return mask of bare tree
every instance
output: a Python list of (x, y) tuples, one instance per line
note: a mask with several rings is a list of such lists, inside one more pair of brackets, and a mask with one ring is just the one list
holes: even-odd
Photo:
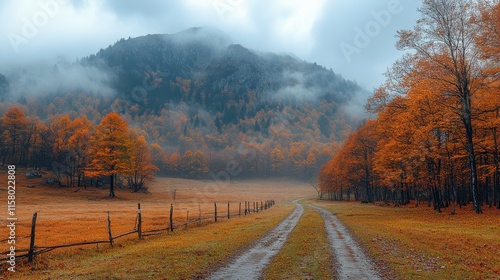
[(450, 98), (455, 105), (453, 109), (462, 122), (465, 133), (465, 144), (467, 152), (470, 175), (470, 181), (473, 198), (474, 210), (478, 213), (482, 213), (478, 193), (478, 182), (476, 158), (473, 137), (473, 107), (470, 99), (479, 88), (481, 83), (480, 59), (478, 51), (474, 43), (475, 36), (478, 32), (478, 27), (473, 21), (477, 5), (476, 1), (470, 0), (423, 0), (423, 7), (419, 10), (422, 14), (422, 18), (417, 23), (413, 30), (398, 31), (399, 41), (397, 45), (398, 49), (412, 51), (412, 58), (423, 63), (427, 66), (425, 71), (420, 71), (419, 75), (436, 81), (444, 98)]

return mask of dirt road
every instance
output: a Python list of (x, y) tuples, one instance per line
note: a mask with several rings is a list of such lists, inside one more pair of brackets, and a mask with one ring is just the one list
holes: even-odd
[(250, 249), (239, 256), (235, 261), (213, 273), (208, 279), (260, 279), (263, 270), (275, 255), (279, 252), (286, 240), (289, 234), (297, 224), (303, 212), (303, 206), (295, 201), (296, 207), (292, 213), (277, 226), (267, 234), (256, 242)]
[(381, 279), (377, 274), (368, 258), (353, 238), (347, 229), (335, 215), (328, 211), (316, 206), (311, 206), (321, 213), (325, 223), (325, 227), (328, 233), (332, 249), (337, 262), (337, 278), (341, 280), (348, 279), (365, 279), (376, 280)]
[[(303, 213), (303, 206), (295, 200), (296, 208), (289, 216), (262, 238), (257, 241), (251, 248), (236, 258), (235, 261), (220, 269), (212, 274), (208, 279), (260, 279), (263, 270), (280, 250), (287, 239), (289, 234), (297, 224)], [(327, 231), (333, 253), (336, 259), (337, 275), (337, 279), (343, 280), (348, 279), (364, 279), (377, 280), (381, 279), (368, 258), (353, 238), (347, 229), (335, 215), (319, 207), (310, 205), (321, 214)]]

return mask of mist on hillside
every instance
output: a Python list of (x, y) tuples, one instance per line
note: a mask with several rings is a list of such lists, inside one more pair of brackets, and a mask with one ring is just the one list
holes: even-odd
[[(362, 98), (367, 92), (358, 85), (319, 65), (301, 60), (292, 55), (267, 53), (251, 50), (237, 44), (232, 44), (230, 38), (216, 29), (204, 27), (188, 29), (174, 34), (151, 35), (118, 40), (115, 44), (74, 62), (58, 62), (51, 65), (35, 65), (30, 68), (14, 68), (6, 75), (9, 88), (7, 100), (21, 102), (31, 114), (48, 119), (55, 114), (68, 114), (73, 117), (84, 115), (95, 124), (109, 112), (117, 112), (132, 126), (140, 130), (150, 143), (162, 148), (153, 156), (162, 173), (177, 176), (201, 178), (226, 171), (228, 162), (238, 167), (240, 176), (290, 176), (302, 178), (312, 178), (333, 152), (330, 144), (340, 142), (364, 116)], [(187, 167), (195, 158), (197, 162), (194, 166)]]
[(112, 76), (113, 74), (93, 66), (86, 66), (76, 63), (70, 63), (61, 62), (51, 65), (38, 65), (27, 68), (15, 69), (9, 73), (7, 77), (10, 87), (10, 98), (15, 100), (20, 97), (31, 97), (62, 94), (69, 92), (85, 92), (93, 96), (108, 96), (116, 94), (116, 90), (111, 87)]

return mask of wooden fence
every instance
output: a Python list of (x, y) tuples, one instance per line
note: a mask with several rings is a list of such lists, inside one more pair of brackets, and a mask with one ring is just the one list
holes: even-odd
[[(174, 212), (174, 205), (170, 204), (169, 220), (166, 227), (144, 231), (142, 228), (142, 221), (141, 204), (138, 202), (136, 223), (133, 230), (113, 236), (111, 222), (110, 211), (107, 212), (107, 218), (108, 240), (101, 240), (89, 241), (51, 246), (35, 246), (37, 219), (38, 215), (35, 211), (32, 218), (31, 235), (29, 236), (16, 237), (17, 239), (30, 238), (30, 244), (28, 249), (15, 249), (15, 256), (16, 260), (27, 259), (30, 264), (34, 261), (35, 256), (49, 252), (56, 249), (63, 248), (89, 245), (104, 244), (108, 244), (113, 248), (115, 240), (129, 235), (136, 234), (140, 240), (147, 236), (156, 235), (167, 232), (172, 232), (176, 229), (182, 228), (187, 229), (189, 224), (205, 221), (212, 221), (217, 222), (221, 218), (225, 218), (229, 219), (233, 217), (237, 217), (266, 210), (275, 205), (275, 200), (268, 200), (264, 201), (256, 202), (245, 201), (242, 209), (242, 202), (238, 202), (238, 212), (231, 212), (231, 206), (229, 201), (227, 204), (227, 211), (222, 211), (218, 210), (218, 204), (214, 201), (214, 212), (201, 214), (201, 211), (196, 218), (189, 218), (189, 210), (186, 211), (186, 218), (184, 222), (176, 224), (173, 218)], [(0, 261), (8, 261), (10, 257), (3, 257)], [(4, 256), (10, 253), (10, 251), (0, 252)], [(0, 243), (8, 241), (8, 239), (0, 240)]]

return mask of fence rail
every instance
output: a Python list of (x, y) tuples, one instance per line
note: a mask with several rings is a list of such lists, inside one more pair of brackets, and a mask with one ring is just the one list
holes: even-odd
[[(231, 211), (231, 205), (229, 201), (227, 204), (227, 210), (218, 212), (218, 203), (214, 201), (214, 212), (201, 213), (195, 218), (189, 218), (189, 210), (186, 211), (186, 218), (183, 223), (176, 224), (173, 218), (174, 212), (174, 205), (170, 204), (169, 220), (165, 227), (156, 229), (152, 229), (143, 231), (142, 226), (142, 216), (140, 203), (138, 204), (137, 213), (137, 218), (134, 226), (134, 230), (112, 236), (111, 218), (109, 211), (107, 217), (108, 240), (83, 241), (75, 243), (50, 246), (35, 246), (36, 237), (37, 211), (33, 215), (31, 229), (31, 235), (18, 238), (30, 238), (30, 247), (28, 248), (15, 250), (15, 256), (16, 260), (27, 258), (29, 263), (33, 262), (35, 256), (49, 252), (53, 250), (63, 248), (84, 246), (88, 245), (109, 244), (112, 248), (115, 240), (133, 234), (137, 234), (139, 239), (148, 236), (156, 235), (168, 232), (172, 232), (176, 229), (182, 228), (187, 229), (188, 225), (198, 222), (207, 221), (211, 221), (218, 222), (218, 219), (223, 218), (229, 219), (236, 217), (244, 216), (261, 211), (266, 210), (275, 205), (275, 200), (267, 200), (265, 201), (255, 202), (245, 201), (243, 211), (242, 210), (242, 202), (238, 202), (238, 211)], [(10, 257), (3, 257), (0, 261), (8, 261)], [(0, 252), (1, 255), (7, 255), (10, 251)], [(8, 239), (0, 241), (7, 241)]]

